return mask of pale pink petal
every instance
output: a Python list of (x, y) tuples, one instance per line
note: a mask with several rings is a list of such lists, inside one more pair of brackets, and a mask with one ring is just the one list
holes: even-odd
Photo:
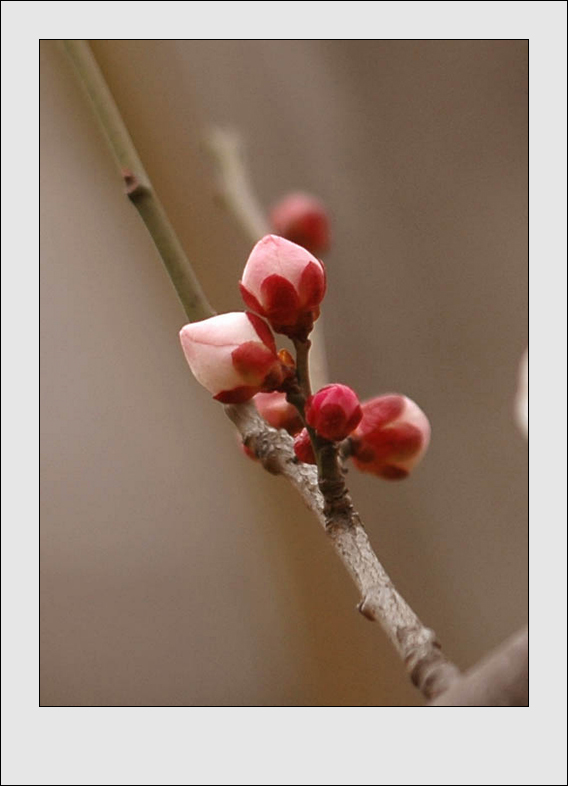
[(214, 395), (246, 384), (233, 365), (232, 354), (235, 349), (246, 342), (254, 341), (260, 344), (259, 336), (245, 312), (233, 312), (220, 315), (184, 326), (180, 332), (180, 339), (186, 359), (196, 379)]
[(237, 345), (250, 340), (258, 340), (258, 336), (245, 312), (231, 312), (185, 325), (180, 334), (183, 344), (184, 336), (192, 341), (221, 346), (227, 344)]
[(319, 261), (303, 247), (275, 235), (267, 235), (256, 244), (249, 257), (243, 273), (242, 283), (257, 299), (261, 300), (261, 285), (267, 277), (274, 274), (279, 275), (287, 279), (297, 290), (304, 269), (310, 262), (314, 262), (323, 272), (323, 267)]

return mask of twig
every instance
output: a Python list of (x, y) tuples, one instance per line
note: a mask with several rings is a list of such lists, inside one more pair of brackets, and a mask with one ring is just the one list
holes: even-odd
[[(236, 131), (214, 126), (205, 141), (215, 163), (219, 185), (219, 196), (227, 210), (233, 215), (236, 221), (252, 244), (271, 231), (264, 211), (259, 202), (252, 184), (245, 158), (242, 140)], [(310, 372), (316, 390), (328, 382), (328, 371), (325, 347), (323, 319), (320, 315), (311, 334), (312, 350), (310, 360)]]
[(215, 313), (208, 302), (181, 245), (153, 188), (110, 91), (86, 40), (63, 40), (63, 46), (89, 96), (93, 108), (114, 156), (124, 182), (126, 194), (137, 210), (154, 242), (189, 319), (193, 321), (209, 317)]
[(252, 186), (244, 158), (243, 143), (237, 132), (231, 129), (216, 127), (212, 127), (206, 140), (206, 144), (216, 163), (219, 182), (219, 195), (225, 206), (234, 216), (237, 222), (245, 232), (250, 243), (254, 244), (263, 236), (270, 233), (270, 227), (263, 211), (259, 204)]
[[(426, 628), (395, 588), (373, 550), (345, 485), (342, 462), (349, 453), (350, 446), (347, 442), (338, 447), (320, 438), (308, 427), (318, 462), (318, 468), (298, 462), (293, 452), (291, 438), (283, 432), (269, 428), (251, 405), (227, 406), (227, 413), (237, 426), (246, 445), (254, 451), (269, 472), (285, 476), (301, 495), (326, 531), (334, 547), (361, 593), (358, 610), (370, 620), (378, 620), (403, 659), (414, 683), (428, 699), (440, 696), (439, 703), (458, 701), (460, 696), (493, 698), (497, 704), (517, 701), (514, 696), (506, 697), (516, 688), (499, 669), (479, 669), (480, 684), (476, 679), (477, 669), (469, 677), (461, 679), (459, 670), (442, 653), (433, 631)], [(240, 139), (235, 132), (213, 128), (207, 143), (216, 161), (222, 200), (253, 243), (270, 229), (252, 187), (245, 163)], [(304, 418), (303, 405), (310, 392), (310, 372), (317, 389), (328, 380), (321, 317), (311, 335), (313, 348), (310, 360), (307, 351), (310, 346), (296, 342), (298, 379), (302, 394), (291, 391), (287, 396)], [(482, 690), (484, 675), (493, 683), (484, 695)], [(517, 687), (522, 690), (522, 673)]]
[(350, 574), (362, 597), (357, 609), (368, 619), (379, 622), (403, 660), (413, 682), (427, 698), (433, 698), (446, 690), (459, 675), (457, 667), (450, 663), (442, 652), (433, 631), (424, 626), (417, 616), (395, 588), (372, 548), (366, 533), (347, 493), (337, 456), (328, 455), (325, 460), (324, 478), (318, 482), (318, 471), (314, 466), (298, 462), (294, 454), (292, 438), (283, 431), (272, 429), (261, 417), (251, 403), (226, 407), (227, 414), (237, 427), (245, 444), (254, 451), (269, 472), (284, 476), (300, 494), (307, 506), (315, 515), (327, 534), (335, 550)]
[(528, 629), (524, 628), (508, 639), (489, 655), (430, 703), (430, 706), (528, 706)]

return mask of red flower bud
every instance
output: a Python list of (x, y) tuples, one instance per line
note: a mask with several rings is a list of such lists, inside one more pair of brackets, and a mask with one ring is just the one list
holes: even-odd
[(428, 446), (430, 438), (430, 425), (426, 416), (416, 404), (405, 396), (393, 394), (375, 398), (362, 404), (363, 417), (359, 425), (351, 437), (352, 447), (352, 457), (355, 465), (359, 470), (372, 473), (387, 479), (401, 479), (407, 476), (411, 470), (422, 458)]
[(317, 431), (319, 435), (329, 440), (338, 441), (347, 437), (360, 422), (362, 415), (359, 399), (353, 390), (346, 385), (338, 384), (332, 384), (324, 387), (314, 395), (309, 397), (306, 403), (306, 422)]
[(308, 431), (304, 428), (295, 438), (293, 448), (297, 458), (304, 463), (313, 464), (317, 464), (310, 437)]
[(314, 255), (319, 256), (323, 254), (328, 250), (330, 242), (330, 232), (329, 219), (324, 204), (318, 199), (305, 193), (292, 193), (280, 200), (272, 209), (270, 213), (270, 222), (275, 233), (305, 248)]
[(242, 442), (241, 442), (239, 438), (239, 443), (242, 453), (250, 459), (257, 462), (260, 460), (256, 456), (255, 452)]
[(302, 420), (296, 408), (286, 400), (286, 393), (274, 392), (268, 393), (259, 393), (254, 397), (253, 401), (260, 415), (273, 427), (277, 429), (284, 429), (293, 435), (302, 429)]
[(198, 381), (222, 403), (239, 403), (249, 400), (261, 390), (274, 390), (280, 385), (288, 372), (277, 355), (274, 337), (265, 322), (255, 315), (243, 312), (237, 312), (217, 316), (184, 326), (180, 332), (180, 339), (187, 362)]
[(319, 306), (325, 294), (326, 283), (324, 265), (304, 248), (276, 235), (267, 235), (255, 245), (246, 264), (240, 284), (241, 295), (248, 308), (267, 319), (275, 331), (296, 338), (304, 339), (312, 329), (314, 320), (319, 317)]

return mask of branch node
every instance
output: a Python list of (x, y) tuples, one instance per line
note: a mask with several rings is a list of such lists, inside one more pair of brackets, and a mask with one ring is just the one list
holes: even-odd
[(367, 619), (371, 621), (376, 621), (376, 616), (372, 608), (368, 605), (368, 601), (366, 597), (361, 600), (357, 606), (357, 610)]
[(121, 171), (122, 177), (125, 187), (125, 194), (133, 201), (138, 197), (148, 192), (147, 187), (143, 185), (137, 176), (130, 170), (124, 167)]

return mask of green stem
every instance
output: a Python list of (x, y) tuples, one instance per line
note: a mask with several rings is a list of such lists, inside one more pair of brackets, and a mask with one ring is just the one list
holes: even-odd
[(242, 141), (237, 132), (233, 130), (219, 127), (212, 127), (206, 142), (209, 150), (216, 162), (221, 198), (238, 223), (242, 227), (251, 243), (255, 244), (259, 239), (270, 233), (270, 226), (253, 188), (245, 161)]
[(127, 196), (135, 207), (153, 240), (188, 317), (192, 321), (207, 318), (215, 313), (206, 299), (198, 280), (165, 211), (154, 190), (102, 73), (86, 40), (63, 40), (63, 46), (90, 98), (92, 106), (107, 139), (125, 184)]

